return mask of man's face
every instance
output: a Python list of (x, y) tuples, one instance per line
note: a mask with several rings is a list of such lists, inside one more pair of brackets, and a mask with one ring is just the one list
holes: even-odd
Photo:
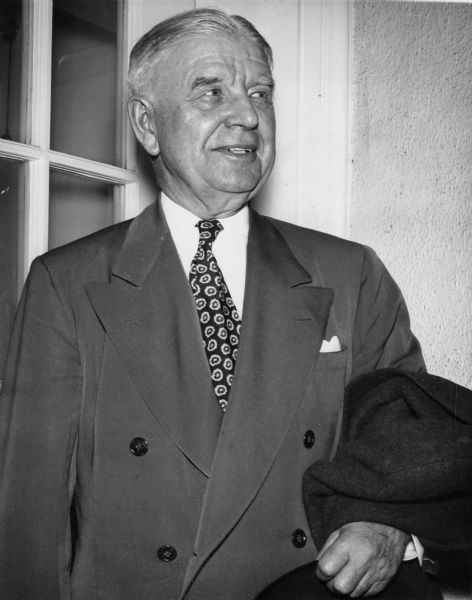
[(160, 186), (175, 201), (202, 217), (225, 216), (237, 210), (258, 192), (270, 174), (275, 156), (275, 121), (272, 101), (273, 83), (271, 72), (264, 54), (256, 44), (247, 38), (237, 39), (220, 36), (197, 36), (178, 41), (154, 68), (155, 77), (150, 90), (150, 99), (154, 109), (153, 114), (159, 148), (156, 170)]

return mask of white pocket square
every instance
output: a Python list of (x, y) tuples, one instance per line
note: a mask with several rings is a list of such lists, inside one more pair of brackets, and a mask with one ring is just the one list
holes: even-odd
[(338, 352), (342, 350), (341, 345), (339, 340), (337, 336), (333, 336), (329, 341), (327, 340), (323, 340), (320, 350), (320, 353)]

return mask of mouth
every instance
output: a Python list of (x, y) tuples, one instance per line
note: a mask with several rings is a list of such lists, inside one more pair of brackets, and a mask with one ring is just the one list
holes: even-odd
[(225, 153), (235, 156), (247, 156), (255, 154), (257, 151), (257, 146), (253, 145), (227, 145), (229, 146), (224, 146), (216, 148), (216, 150)]

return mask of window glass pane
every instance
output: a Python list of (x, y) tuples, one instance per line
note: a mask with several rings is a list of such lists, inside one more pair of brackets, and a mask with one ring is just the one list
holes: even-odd
[(107, 163), (115, 163), (115, 129), (117, 81), (117, 14), (120, 4), (117, 0), (54, 0), (53, 8), (51, 143), (51, 149)]
[(50, 180), (49, 235), (49, 248), (53, 248), (64, 244), (112, 224), (113, 220), (113, 185), (57, 171), (51, 171)]
[(20, 134), (20, 112), (22, 108), (21, 97), (21, 81), (22, 65), (21, 61), (22, 33), (22, 5), (21, 0), (0, 0), (0, 138), (17, 141), (25, 141)]
[(0, 379), (2, 375), (11, 328), (17, 304), (19, 263), (21, 259), (20, 244), (22, 239), (19, 234), (22, 221), (22, 205), (19, 199), (21, 195), (19, 189), (21, 163), (0, 159), (0, 271), (2, 279), (0, 289)]

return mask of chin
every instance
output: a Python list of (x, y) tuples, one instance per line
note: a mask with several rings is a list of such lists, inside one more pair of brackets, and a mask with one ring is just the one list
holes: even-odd
[(259, 185), (262, 179), (260, 175), (250, 174), (243, 172), (234, 175), (219, 182), (215, 185), (216, 189), (226, 192), (245, 194), (249, 194), (255, 190)]

